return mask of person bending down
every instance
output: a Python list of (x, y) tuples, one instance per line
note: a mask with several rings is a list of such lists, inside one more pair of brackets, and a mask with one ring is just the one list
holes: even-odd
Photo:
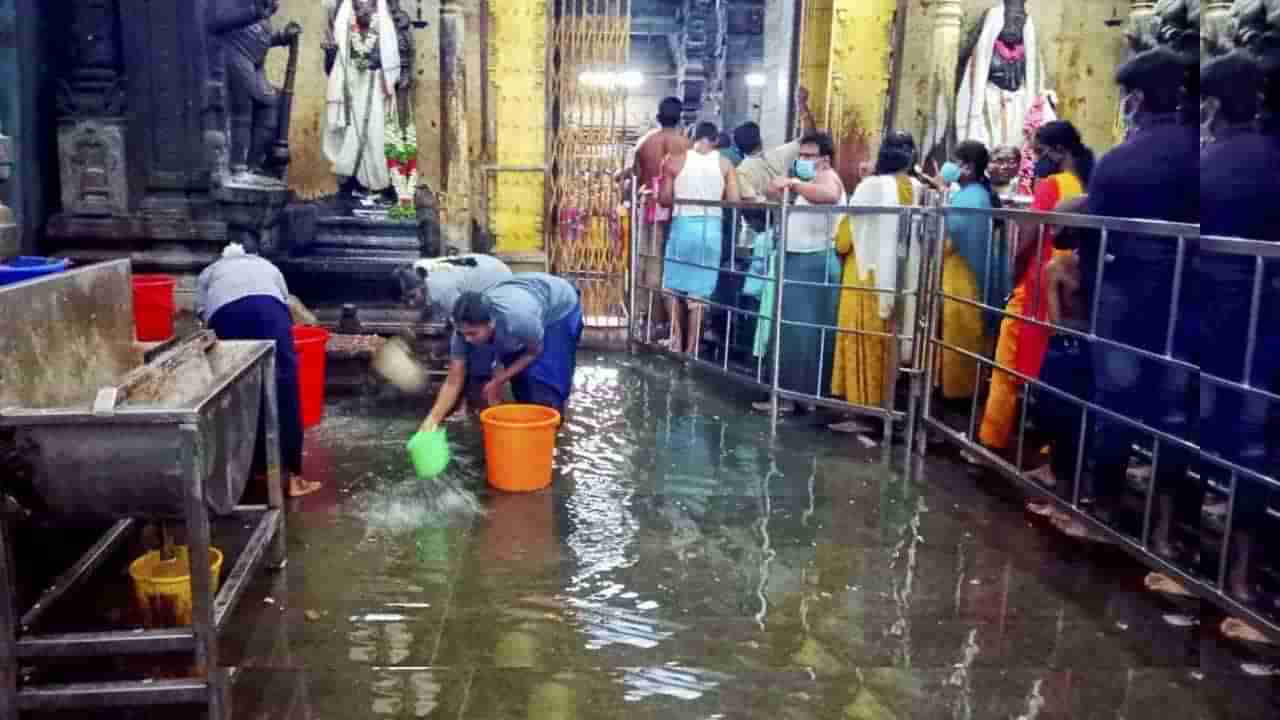
[[(221, 340), (273, 340), (276, 345), (276, 377), (281, 460), (289, 479), (286, 490), (290, 497), (299, 497), (320, 490), (322, 483), (306, 481), (302, 474), (303, 429), (299, 393), (298, 362), (291, 333), (293, 324), (288, 304), (289, 292), (280, 270), (266, 259), (246, 253), (241, 245), (232, 243), (224, 250), (222, 258), (206, 268), (199, 276), (196, 309), (198, 315)], [(260, 413), (254, 464), (255, 474), (265, 472), (265, 413)]]
[(518, 403), (542, 405), (563, 412), (571, 393), (578, 345), (584, 328), (580, 297), (575, 287), (561, 278), (541, 273), (519, 274), (482, 293), (464, 292), (455, 304), (453, 316), (455, 331), (451, 340), (448, 376), (431, 411), (420, 427), (425, 432), (433, 431), (454, 408), (465, 386), (469, 355), (491, 348), (503, 365), (482, 388), (482, 399), (486, 405), (500, 404), (503, 387), (510, 381), (513, 395)]

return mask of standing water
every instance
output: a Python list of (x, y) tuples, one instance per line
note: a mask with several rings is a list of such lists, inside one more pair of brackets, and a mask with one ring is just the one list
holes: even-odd
[(872, 720), (1265, 717), (1271, 691), (1207, 671), (1215, 652), (1196, 629), (1165, 625), (1164, 609), (1139, 590), (1142, 571), (1113, 552), (1073, 544), (1030, 522), (1015, 499), (997, 497), (944, 458), (909, 476), (880, 464), (881, 451), (865, 442), (827, 433), (805, 418), (787, 420), (773, 442), (765, 418), (749, 414), (750, 394), (661, 360), (618, 356), (584, 361), (559, 443), (556, 480), (549, 492), (507, 496), (486, 489), (479, 423), (471, 418), (449, 426), (454, 463), (435, 481), (417, 481), (403, 447), (426, 409), (366, 399), (335, 400), (307, 441), (306, 476), (324, 482), (324, 491), (301, 501), (289, 517), (290, 561), (287, 572), (264, 580), (236, 618), (224, 662), (245, 667), (236, 690), (236, 718), (665, 719)]

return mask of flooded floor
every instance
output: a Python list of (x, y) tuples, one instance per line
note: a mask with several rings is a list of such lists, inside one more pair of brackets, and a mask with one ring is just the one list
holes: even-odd
[(262, 580), (241, 610), (222, 662), (245, 667), (236, 688), (236, 717), (286, 719), (344, 718), (771, 720), (1211, 719), (1277, 717), (1276, 680), (1248, 678), (1207, 619), (1201, 626), (1174, 627), (1163, 618), (1172, 610), (1142, 591), (1143, 570), (1114, 550), (1077, 545), (1031, 519), (1000, 481), (976, 479), (945, 457), (930, 460), (915, 478), (886, 469), (871, 442), (829, 434), (803, 418), (787, 421), (777, 444), (770, 441), (766, 419), (745, 413), (750, 395), (664, 360), (620, 356), (585, 360), (559, 448), (557, 478), (551, 492), (509, 497), (485, 490), (480, 434), (471, 419), (449, 426), (456, 462), (442, 479), (427, 484), (414, 479), (403, 446), (425, 409), (369, 398), (337, 400), (307, 440), (307, 477), (325, 482), (325, 491), (300, 501), (289, 517), (290, 563), (286, 572)]

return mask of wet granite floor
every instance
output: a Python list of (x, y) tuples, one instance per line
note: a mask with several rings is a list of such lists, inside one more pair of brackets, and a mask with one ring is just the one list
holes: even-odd
[(790, 419), (775, 445), (765, 419), (745, 413), (748, 394), (663, 360), (620, 356), (585, 360), (558, 453), (558, 475), (551, 492), (512, 497), (485, 491), (479, 431), (470, 420), (450, 426), (455, 464), (442, 479), (426, 484), (414, 479), (402, 447), (421, 417), (411, 405), (372, 398), (338, 399), (308, 438), (306, 469), (326, 490), (299, 502), (289, 517), (290, 563), (286, 572), (262, 579), (237, 616), (223, 661), (243, 667), (235, 692), (236, 718), (307, 719), (383, 718), (765, 720), (1209, 719), (1277, 717), (1277, 679), (1245, 677), (1234, 651), (1218, 640), (1208, 619), (1201, 627), (1173, 628), (1162, 617), (1171, 610), (1140, 590), (1143, 570), (1112, 549), (1081, 546), (1031, 519), (999, 481), (976, 479), (942, 456), (907, 475), (880, 464), (880, 449)]

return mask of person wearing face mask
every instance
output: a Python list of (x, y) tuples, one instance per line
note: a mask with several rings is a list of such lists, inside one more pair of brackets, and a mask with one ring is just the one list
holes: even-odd
[[(1007, 294), (1008, 255), (994, 246), (990, 220), (987, 216), (954, 213), (947, 216), (942, 279), (944, 292), (950, 297), (962, 298), (999, 308)], [(975, 141), (965, 141), (955, 148), (952, 159), (941, 167), (941, 177), (948, 187), (959, 187), (949, 198), (949, 207), (982, 210), (999, 208), (1001, 203), (987, 175), (990, 156), (985, 146)], [(994, 337), (998, 324), (998, 313), (985, 313), (978, 307), (951, 300), (944, 302), (942, 317), (942, 337), (946, 346), (957, 347), (980, 356), (989, 351), (989, 338)], [(943, 398), (950, 400), (971, 398), (976, 389), (976, 360), (959, 353), (945, 351), (941, 354), (939, 380)]]
[[(1032, 378), (1038, 378), (1052, 332), (1046, 327), (1025, 322), (1017, 317), (1030, 317), (1040, 322), (1047, 322), (1049, 305), (1045, 269), (1057, 254), (1070, 254), (1069, 250), (1055, 249), (1053, 228), (1033, 223), (1019, 226), (1014, 257), (1014, 289), (1006, 305), (996, 349), (997, 364)], [(1094, 154), (1084, 145), (1077, 129), (1068, 121), (1055, 121), (1043, 126), (1037, 133), (1035, 148), (1039, 165), (1050, 174), (1036, 185), (1031, 211), (1051, 212), (1083, 195), (1094, 168)], [(998, 452), (1008, 451), (1016, 420), (1019, 391), (1023, 383), (1019, 377), (997, 369), (993, 373), (979, 437), (984, 446)]]
[[(833, 243), (839, 223), (837, 215), (792, 213), (789, 218), (785, 236), (784, 278), (790, 282), (783, 294), (782, 320), (798, 325), (784, 325), (780, 338), (770, 338), (768, 322), (757, 325), (757, 351), (763, 337), (782, 344), (782, 359), (779, 374), (782, 387), (793, 392), (822, 395), (829, 385), (834, 339), (831, 332), (824, 334), (818, 326), (835, 326), (837, 295), (831, 288), (807, 284), (834, 284), (839, 274)], [(791, 177), (774, 179), (769, 188), (770, 197), (780, 199), (789, 191), (797, 206), (843, 204), (845, 197), (844, 185), (834, 168), (834, 142), (829, 134), (814, 131), (801, 138)], [(769, 284), (763, 293), (762, 308), (772, 308), (775, 288)], [(793, 402), (782, 402), (781, 411), (789, 413), (798, 409)], [(770, 410), (770, 402), (754, 403), (755, 410), (763, 412)]]

